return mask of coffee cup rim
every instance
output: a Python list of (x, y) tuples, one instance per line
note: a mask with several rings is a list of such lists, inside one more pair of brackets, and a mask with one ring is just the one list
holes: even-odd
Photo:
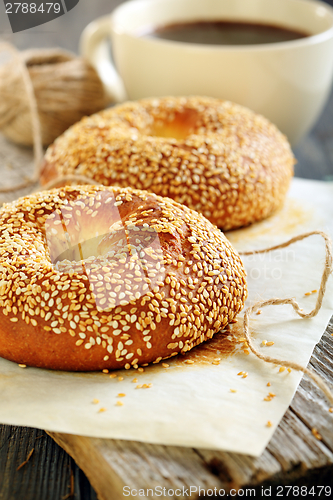
[[(292, 2), (312, 4), (317, 7), (322, 7), (330, 15), (332, 25), (327, 29), (318, 33), (311, 34), (305, 37), (288, 41), (277, 42), (249, 45), (236, 45), (206, 44), (182, 42), (149, 37), (125, 28), (117, 26), (115, 19), (117, 15), (122, 10), (130, 4), (137, 6), (144, 3), (156, 3), (156, 0), (128, 0), (114, 9), (110, 15), (110, 23), (113, 32), (118, 35), (125, 36), (134, 40), (147, 42), (167, 47), (181, 47), (186, 50), (208, 52), (215, 51), (228, 51), (232, 52), (247, 51), (263, 51), (276, 49), (281, 50), (319, 44), (333, 38), (333, 7), (319, 0), (289, 0)], [(239, 17), (240, 21), (244, 21), (247, 19)]]

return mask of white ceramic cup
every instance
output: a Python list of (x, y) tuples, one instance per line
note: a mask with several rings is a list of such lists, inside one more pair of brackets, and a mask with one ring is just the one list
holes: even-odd
[[(133, 0), (120, 5), (111, 15), (100, 18), (88, 25), (82, 35), (80, 44), (81, 52), (97, 69), (111, 97), (117, 102), (129, 99), (169, 95), (205, 95), (229, 100), (243, 105), (267, 117), (283, 131), (293, 145), (312, 128), (322, 110), (330, 91), (333, 73), (333, 8), (317, 0)], [(141, 35), (146, 28), (200, 20), (231, 20), (281, 26), (310, 34), (310, 36), (291, 41), (258, 45), (205, 45), (170, 41)], [(114, 66), (105, 41), (111, 37)]]

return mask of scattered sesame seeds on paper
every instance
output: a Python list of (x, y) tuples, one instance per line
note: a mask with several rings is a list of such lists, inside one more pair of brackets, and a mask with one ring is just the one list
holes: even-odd
[[(120, 370), (114, 377), (112, 373), (72, 373), (20, 367), (14, 363), (0, 359), (0, 421), (7, 424), (32, 426), (52, 431), (108, 438), (126, 439), (171, 445), (191, 446), (232, 451), (257, 456), (261, 454), (279, 423), (291, 401), (302, 375), (294, 371), (282, 370), (283, 364), (276, 366), (267, 364), (246, 352), (246, 343), (241, 332), (241, 320), (224, 333), (226, 341), (235, 343), (235, 349), (225, 353), (216, 342), (216, 351), (200, 350), (200, 346), (186, 355), (174, 357), (166, 363), (161, 363), (146, 367), (142, 370)], [(252, 255), (243, 258), (247, 270), (249, 292), (248, 305), (259, 299), (296, 297), (305, 311), (312, 310), (318, 294), (304, 295), (318, 289), (324, 264), (324, 244), (320, 236), (313, 236), (286, 248), (265, 254)], [(267, 220), (244, 229), (226, 234), (237, 250), (259, 249), (283, 242), (298, 234), (313, 230), (323, 230), (333, 236), (333, 183), (327, 183), (294, 179), (284, 208)], [(298, 317), (288, 305), (263, 308), (261, 315), (252, 315), (251, 331), (257, 346), (268, 355), (306, 365), (316, 344), (320, 339), (333, 312), (333, 282), (330, 278), (322, 309), (315, 318), (304, 320)]]

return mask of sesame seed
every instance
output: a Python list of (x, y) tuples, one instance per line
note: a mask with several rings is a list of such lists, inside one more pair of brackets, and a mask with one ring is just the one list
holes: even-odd
[(312, 428), (312, 430), (311, 431), (314, 436), (317, 440), (322, 440), (322, 436), (321, 435), (316, 428)]

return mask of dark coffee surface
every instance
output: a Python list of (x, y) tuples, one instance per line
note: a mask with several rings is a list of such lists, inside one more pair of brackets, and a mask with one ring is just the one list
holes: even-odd
[(309, 34), (291, 30), (278, 26), (243, 22), (221, 21), (196, 21), (196, 22), (173, 24), (163, 26), (155, 28), (145, 33), (146, 36), (179, 42), (218, 45), (248, 45), (274, 43), (294, 40), (309, 36)]

